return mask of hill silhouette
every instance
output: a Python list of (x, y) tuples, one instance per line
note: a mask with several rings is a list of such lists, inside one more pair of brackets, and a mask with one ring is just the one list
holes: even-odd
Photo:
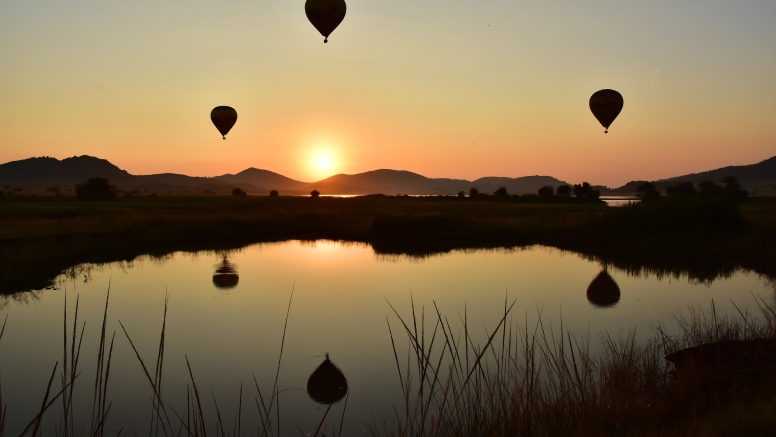
[[(548, 185), (555, 187), (568, 183), (550, 176), (528, 176), (515, 178), (501, 177), (484, 177), (472, 181), (444, 178), (430, 178), (408, 171), (381, 169), (352, 175), (340, 174), (315, 182), (298, 181), (271, 171), (251, 167), (238, 173), (211, 177), (195, 177), (172, 173), (145, 175), (133, 175), (104, 159), (83, 155), (60, 160), (50, 157), (37, 157), (0, 164), (0, 186), (9, 186), (30, 189), (43, 189), (56, 185), (64, 189), (72, 189), (75, 185), (93, 177), (104, 177), (120, 189), (128, 190), (137, 189), (151, 192), (194, 193), (208, 192), (227, 194), (236, 186), (250, 193), (265, 194), (274, 189), (284, 194), (308, 194), (313, 188), (324, 194), (360, 195), (380, 193), (385, 194), (404, 194), (449, 195), (475, 187), (484, 193), (491, 193), (503, 185), (511, 194), (536, 193), (540, 187)], [(736, 176), (744, 187), (754, 194), (776, 194), (776, 156), (755, 164), (728, 167), (655, 181), (655, 185), (661, 190), (680, 181), (698, 183), (706, 181), (720, 182), (725, 176)], [(632, 195), (643, 181), (632, 181), (618, 188), (595, 186), (605, 195)]]
[[(664, 191), (666, 187), (673, 185), (679, 182), (691, 182), (696, 185), (702, 182), (711, 181), (719, 184), (726, 176), (735, 176), (744, 188), (755, 194), (776, 194), (776, 156), (775, 156), (755, 164), (736, 166), (728, 166), (703, 172), (688, 174), (660, 180), (652, 181), (658, 190)], [(620, 187), (601, 191), (605, 194), (617, 194), (624, 195), (635, 194), (637, 186), (646, 181), (632, 181)]]

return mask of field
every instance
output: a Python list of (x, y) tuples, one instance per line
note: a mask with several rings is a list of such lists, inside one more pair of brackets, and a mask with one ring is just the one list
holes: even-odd
[(484, 196), (479, 199), (447, 197), (406, 197), (376, 195), (351, 198), (335, 198), (232, 196), (138, 196), (102, 202), (84, 202), (68, 196), (17, 197), (0, 199), (0, 293), (42, 287), (64, 269), (82, 262), (105, 262), (131, 259), (141, 254), (162, 255), (170, 252), (227, 249), (258, 242), (322, 239), (368, 243), (379, 253), (420, 256), (460, 249), (472, 249), (542, 244), (583, 253), (602, 262), (629, 269), (648, 269), (669, 272), (685, 271), (699, 280), (713, 279), (742, 267), (776, 277), (776, 200), (772, 198), (754, 198), (740, 205), (721, 199), (664, 199), (660, 202), (622, 207), (608, 207), (602, 203), (584, 203), (572, 198), (543, 200), (535, 196)]

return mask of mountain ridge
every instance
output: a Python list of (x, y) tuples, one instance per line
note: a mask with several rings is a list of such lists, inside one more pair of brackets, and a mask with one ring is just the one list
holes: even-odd
[[(41, 189), (56, 185), (67, 189), (92, 177), (105, 177), (120, 189), (180, 193), (228, 193), (236, 186), (250, 193), (266, 193), (274, 189), (284, 194), (307, 194), (314, 189), (325, 194), (359, 195), (380, 193), (384, 194), (451, 195), (475, 187), (485, 193), (492, 192), (503, 185), (512, 194), (536, 193), (539, 188), (546, 185), (555, 187), (569, 183), (550, 176), (533, 175), (514, 178), (494, 176), (483, 177), (472, 181), (448, 178), (431, 178), (406, 170), (378, 169), (356, 174), (337, 174), (313, 183), (298, 181), (268, 170), (250, 167), (237, 173), (210, 177), (196, 177), (173, 173), (165, 173), (145, 175), (133, 175), (107, 160), (87, 155), (59, 159), (49, 157), (36, 157), (0, 164), (0, 186)], [(698, 183), (708, 180), (719, 183), (725, 176), (736, 176), (745, 188), (765, 193), (776, 192), (776, 155), (754, 164), (726, 167), (653, 181), (660, 190), (679, 181)], [(618, 188), (595, 186), (605, 195), (632, 195), (643, 181), (632, 181)]]

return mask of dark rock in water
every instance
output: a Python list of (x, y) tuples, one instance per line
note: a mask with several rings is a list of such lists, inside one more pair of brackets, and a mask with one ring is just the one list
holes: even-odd
[(311, 399), (320, 404), (332, 404), (338, 402), (344, 398), (348, 391), (347, 381), (344, 375), (338, 367), (330, 361), (328, 352), (326, 358), (316, 369), (311, 375), (307, 384), (307, 392)]
[(699, 346), (684, 349), (668, 355), (664, 358), (674, 364), (673, 378), (686, 383), (703, 385), (707, 388), (719, 391), (726, 391), (736, 387), (752, 386), (761, 382), (768, 382), (776, 378), (776, 339), (758, 339), (756, 340), (729, 340), (703, 344)]
[(614, 306), (619, 302), (621, 294), (618, 286), (608, 272), (604, 269), (595, 277), (588, 287), (587, 292), (587, 298), (590, 303), (598, 307), (604, 308)]
[(220, 289), (230, 289), (236, 287), (239, 281), (239, 277), (233, 265), (225, 258), (220, 264), (218, 264), (214, 275), (213, 276), (213, 284)]

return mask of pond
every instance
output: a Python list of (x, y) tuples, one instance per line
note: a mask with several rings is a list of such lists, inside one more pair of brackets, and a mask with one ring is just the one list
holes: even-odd
[[(403, 404), (388, 322), (400, 357), (406, 357), (408, 342), (391, 304), (405, 320), (412, 320), (412, 302), (419, 316), (424, 309), (428, 334), (436, 317), (435, 305), (455, 329), (461, 329), (464, 310), (474, 341), (485, 342), (504, 314), (505, 301), (516, 301), (512, 314), (515, 324), (535, 323), (540, 312), (545, 325), (561, 326), (579, 336), (589, 335), (593, 348), (602, 335), (620, 336), (635, 330), (637, 337), (646, 339), (659, 322), (674, 330), (674, 316), (692, 307), (716, 305), (717, 311), (733, 313), (733, 301), (740, 307), (755, 307), (754, 294), (771, 303), (774, 293), (773, 282), (757, 274), (736, 269), (710, 281), (696, 281), (683, 274), (658, 274), (607, 267), (600, 294), (589, 284), (604, 270), (601, 264), (573, 253), (540, 246), (493, 250), (463, 250), (425, 257), (378, 255), (369, 245), (326, 242), (290, 242), (259, 244), (228, 252), (175, 253), (161, 258), (142, 257), (130, 262), (78, 266), (56, 280), (56, 288), (4, 297), (0, 315), (8, 321), (0, 346), (3, 400), (8, 406), (6, 432), (19, 433), (38, 411), (55, 363), (63, 361), (63, 326), (66, 301), (68, 335), (72, 334), (75, 309), (78, 304), (78, 326), (85, 325), (74, 397), (78, 400), (74, 418), (89, 422), (103, 311), (110, 290), (107, 325), (108, 336), (115, 334), (108, 392), (112, 405), (107, 427), (111, 433), (122, 429), (145, 435), (150, 428), (152, 389), (119, 322), (123, 325), (152, 375), (167, 301), (162, 394), (175, 411), (185, 412), (189, 362), (207, 414), (216, 415), (213, 397), (231, 432), (243, 387), (243, 427), (257, 431), (254, 376), (264, 396), (272, 390), (284, 341), (278, 380), (282, 434), (313, 431), (327, 409), (307, 397), (307, 380), (327, 354), (345, 375), (349, 389), (346, 402), (335, 404), (326, 419), (327, 425), (338, 427), (344, 413), (344, 435), (362, 435), (369, 425), (393, 420), (393, 408)], [(53, 386), (62, 387), (58, 375)], [(54, 419), (43, 425), (53, 428)]]

